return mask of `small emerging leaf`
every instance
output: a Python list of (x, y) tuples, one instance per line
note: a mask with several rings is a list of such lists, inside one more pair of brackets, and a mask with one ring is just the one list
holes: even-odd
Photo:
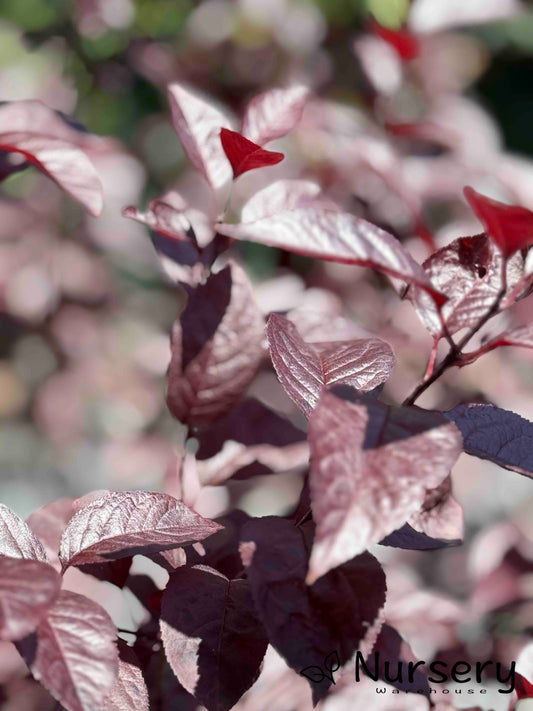
[(232, 166), (234, 179), (238, 177), (242, 174), (253, 169), (275, 165), (284, 159), (284, 154), (267, 150), (247, 139), (239, 133), (222, 128), (220, 132), (220, 139), (225, 153)]
[(466, 186), (464, 190), (464, 194), (470, 206), (482, 224), (488, 234), (500, 249), (506, 258), (515, 252), (533, 244), (533, 212), (524, 207), (508, 205), (487, 197)]

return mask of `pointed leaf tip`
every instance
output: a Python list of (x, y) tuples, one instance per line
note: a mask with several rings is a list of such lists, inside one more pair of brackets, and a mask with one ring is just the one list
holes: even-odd
[(253, 169), (275, 165), (284, 159), (284, 154), (264, 149), (246, 138), (237, 132), (222, 127), (220, 134), (220, 139), (225, 153), (232, 166), (234, 178), (238, 177), (242, 174)]
[(477, 192), (471, 186), (466, 186), (463, 191), (465, 198), (488, 234), (506, 257), (521, 249), (528, 247), (533, 244), (533, 212), (521, 206), (509, 205), (485, 196)]

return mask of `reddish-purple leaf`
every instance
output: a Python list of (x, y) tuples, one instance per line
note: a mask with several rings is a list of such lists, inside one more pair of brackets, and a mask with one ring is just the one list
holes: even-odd
[(118, 675), (112, 691), (98, 711), (149, 711), (149, 702), (148, 693), (138, 659), (133, 651), (124, 641), (119, 639), (118, 643), (119, 655)]
[(26, 523), (15, 514), (6, 506), (0, 503), (0, 556), (6, 556), (16, 558), (23, 558), (37, 560), (43, 562), (48, 562), (46, 554), (41, 543), (32, 532)]
[(223, 149), (232, 167), (234, 179), (246, 172), (258, 168), (271, 166), (281, 162), (284, 158), (284, 154), (267, 150), (247, 139), (239, 133), (228, 129), (222, 128), (220, 132), (220, 138)]
[(118, 670), (118, 655), (115, 642), (116, 628), (107, 613), (96, 603), (81, 595), (63, 590), (35, 633), (17, 643), (17, 648), (30, 668), (34, 677), (69, 711), (94, 711), (100, 707), (116, 681)]
[(180, 570), (172, 575), (163, 596), (160, 626), (167, 659), (178, 679), (185, 689), (210, 711), (229, 711), (257, 678), (268, 643), (264, 629), (256, 613), (248, 581), (244, 579), (230, 580), (212, 568), (199, 566)]
[[(463, 328), (470, 328), (476, 325), (494, 304), (502, 287), (502, 255), (500, 251), (485, 234), (460, 238), (434, 253), (422, 264), (433, 285), (448, 298), (441, 311), (443, 319), (448, 331), (452, 335)], [(432, 299), (420, 287), (414, 286), (408, 292), (425, 327), (434, 337), (442, 337), (442, 321)], [(506, 265), (508, 295), (523, 277), (523, 260), (520, 254), (515, 254)], [(512, 302), (505, 305), (510, 306)]]
[(247, 106), (244, 114), (241, 133), (256, 144), (263, 145), (285, 135), (295, 127), (301, 118), (309, 93), (308, 89), (301, 84), (286, 88), (271, 89), (253, 98)]
[(35, 560), (16, 558), (0, 557), (0, 640), (18, 640), (33, 632), (47, 612), (59, 593), (61, 585), (61, 576), (48, 564)]
[(297, 428), (288, 420), (269, 409), (258, 401), (251, 399), (246, 399), (233, 408), (229, 414), (198, 433), (199, 448), (196, 454), (196, 469), (200, 482), (204, 485), (217, 485), (232, 477), (241, 479), (273, 472), (285, 471), (308, 464), (309, 450), (305, 433)]
[[(322, 667), (325, 658), (335, 649), (338, 653), (341, 665), (345, 664), (361, 646), (380, 613), (385, 601), (385, 576), (378, 561), (367, 552), (333, 570), (312, 586), (307, 586), (305, 580), (308, 563), (308, 541), (303, 539), (311, 532), (312, 527), (308, 525), (298, 529), (290, 521), (276, 517), (267, 517), (250, 521), (243, 527), (241, 554), (258, 612), (267, 631), (270, 642), (285, 659), (290, 667), (299, 672), (306, 667), (316, 665)], [(327, 691), (332, 682), (325, 677), (317, 684), (311, 683), (315, 704)]]
[(311, 450), (311, 467), (310, 480), (313, 514), (317, 530), (311, 558), (308, 579), (311, 583), (332, 568), (353, 557), (401, 526), (423, 505), (427, 490), (439, 486), (459, 456), (462, 444), (460, 433), (441, 414), (410, 407), (390, 407), (376, 400), (369, 399), (355, 403), (346, 402), (326, 392), (309, 418), (309, 438)]
[(524, 207), (508, 205), (487, 197), (477, 192), (470, 187), (464, 187), (464, 194), (470, 206), (488, 234), (500, 249), (506, 258), (515, 252), (533, 244), (533, 212)]
[(518, 699), (522, 699), (533, 698), (533, 684), (526, 678), (517, 672), (516, 677), (516, 690)]
[(449, 420), (455, 423), (462, 434), (464, 442), (464, 449), (467, 453), (480, 458), (489, 460), (505, 468), (519, 473), (529, 477), (533, 477), (533, 423), (515, 413), (505, 410), (489, 404), (462, 404), (442, 414)]
[(281, 315), (271, 314), (267, 326), (267, 333), (271, 357), (279, 379), (287, 393), (300, 409), (309, 416), (324, 391), (333, 385), (349, 385), (362, 392), (369, 392), (387, 380), (394, 364), (394, 355), (389, 345), (378, 339), (359, 339), (359, 340), (309, 344), (304, 342), (293, 323)]
[(89, 563), (98, 563), (139, 554), (150, 555), (160, 551), (178, 547), (183, 544), (202, 540), (220, 529), (219, 525), (201, 516), (170, 495), (140, 491), (128, 491), (108, 494), (88, 504), (72, 517), (62, 537), (60, 549), (60, 559), (64, 567)]
[(173, 124), (185, 151), (192, 163), (205, 178), (214, 191), (221, 190), (231, 179), (231, 168), (220, 143), (219, 132), (222, 127), (231, 128), (232, 120), (212, 103), (179, 84), (175, 83), (168, 86), (168, 93), (172, 112)]
[(255, 301), (251, 285), (244, 271), (234, 262), (217, 273), (210, 276), (206, 283), (191, 292), (186, 309), (174, 325), (172, 335), (172, 356), (168, 372), (167, 403), (170, 410), (177, 419), (187, 424), (201, 424), (213, 421), (229, 410), (242, 395), (254, 376), (263, 356), (262, 344), (264, 328), (264, 319)]
[[(395, 237), (363, 219), (319, 204), (295, 205), (293, 201), (283, 208), (278, 202), (279, 211), (273, 214), (257, 218), (257, 206), (265, 202), (260, 190), (243, 208), (240, 224), (218, 224), (217, 228), (220, 233), (236, 239), (255, 242), (324, 260), (371, 267), (409, 283), (416, 283), (433, 295), (439, 304), (446, 300), (431, 285), (423, 269)], [(265, 190), (272, 191), (272, 185)]]

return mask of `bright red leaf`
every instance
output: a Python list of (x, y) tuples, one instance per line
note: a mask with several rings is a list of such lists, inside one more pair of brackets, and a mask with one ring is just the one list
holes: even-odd
[(258, 168), (271, 166), (281, 162), (284, 158), (284, 154), (277, 152), (267, 150), (247, 139), (237, 132), (222, 128), (220, 132), (220, 139), (225, 153), (232, 166), (234, 179), (246, 172)]
[(533, 244), (533, 212), (521, 206), (508, 205), (487, 197), (477, 192), (473, 188), (466, 186), (464, 190), (464, 194), (470, 206), (480, 221), (487, 233), (499, 247), (506, 258), (518, 250), (526, 248)]
[(412, 33), (405, 29), (394, 30), (386, 27), (380, 24), (373, 18), (371, 24), (371, 28), (377, 35), (391, 46), (403, 60), (411, 60), (418, 56), (420, 49), (420, 44), (418, 40)]

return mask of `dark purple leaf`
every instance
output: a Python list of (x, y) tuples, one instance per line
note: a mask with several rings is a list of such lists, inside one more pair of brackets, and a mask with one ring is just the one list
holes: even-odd
[[(485, 234), (459, 238), (434, 253), (422, 264), (433, 285), (449, 299), (442, 308), (442, 317), (451, 336), (463, 328), (470, 328), (476, 325), (479, 321), (494, 304), (502, 286), (502, 254)], [(408, 292), (425, 327), (434, 337), (442, 337), (442, 322), (433, 300), (420, 287), (414, 286)], [(506, 265), (508, 294), (512, 292), (514, 286), (519, 283), (523, 273), (523, 257), (517, 253)]]
[(174, 325), (172, 335), (172, 356), (168, 373), (167, 404), (173, 415), (181, 421), (190, 424), (200, 424), (213, 421), (229, 410), (240, 398), (254, 376), (263, 356), (262, 344), (264, 327), (263, 317), (255, 302), (252, 287), (244, 271), (234, 262), (216, 274), (211, 275), (205, 284), (191, 292), (186, 309)]
[(533, 477), (533, 423), (515, 413), (505, 410), (489, 404), (477, 404), (473, 403), (460, 405), (442, 414), (454, 423), (462, 433), (464, 442), (464, 449), (467, 453), (480, 458), (489, 460), (505, 468), (517, 472), (526, 476)]
[(225, 155), (220, 142), (219, 134), (222, 127), (232, 128), (232, 120), (224, 113), (206, 100), (178, 83), (173, 83), (168, 87), (168, 91), (174, 127), (191, 162), (205, 178), (215, 192), (230, 182), (232, 175), (231, 167)]
[(18, 640), (33, 632), (47, 612), (59, 593), (61, 585), (61, 576), (48, 564), (35, 560), (16, 558), (0, 557), (0, 640)]
[[(430, 688), (425, 674), (416, 667), (411, 680), (407, 671), (409, 662), (414, 664), (418, 661), (408, 645), (393, 627), (385, 624), (381, 629), (373, 649), (367, 660), (367, 665), (372, 676), (388, 682), (400, 690), (407, 692), (417, 692), (422, 689), (425, 696), (430, 697)], [(390, 677), (394, 677), (398, 668), (402, 669), (401, 677), (394, 681), (387, 677), (385, 667), (388, 661)]]
[(126, 643), (119, 639), (118, 643), (119, 653), (118, 675), (113, 689), (101, 707), (101, 711), (149, 711), (149, 704), (148, 693), (142, 673), (139, 667), (140, 663), (132, 649)]
[(0, 503), (0, 556), (4, 556), (37, 560), (43, 562), (48, 562), (44, 549), (41, 543), (32, 532), (26, 523), (15, 514), (6, 506)]
[(100, 708), (116, 681), (118, 670), (118, 655), (115, 642), (116, 628), (106, 612), (97, 604), (84, 596), (63, 590), (35, 633), (17, 643), (17, 648), (30, 668), (34, 677), (69, 711), (93, 711)]
[(358, 403), (346, 402), (326, 392), (309, 418), (309, 438), (311, 450), (311, 464), (310, 481), (313, 515), (317, 528), (307, 581), (312, 582), (331, 569), (365, 550), (369, 544), (377, 542), (400, 527), (423, 505), (427, 491), (440, 485), (460, 454), (462, 442), (460, 434), (441, 414), (410, 407), (391, 407), (370, 398)]
[(309, 92), (307, 88), (301, 85), (297, 85), (287, 88), (271, 89), (253, 98), (247, 106), (243, 119), (242, 134), (255, 143), (262, 145), (285, 135), (295, 127), (301, 118)]
[(241, 529), (251, 519), (245, 512), (235, 508), (229, 513), (218, 518), (215, 520), (224, 528), (203, 542), (205, 554), (201, 555), (191, 547), (187, 553), (187, 562), (190, 566), (203, 564), (213, 568), (230, 579), (238, 577), (242, 571), (243, 566), (239, 552), (239, 544), (241, 540)]
[(378, 339), (365, 339), (327, 343), (308, 344), (303, 341), (295, 325), (287, 319), (277, 314), (271, 314), (267, 327), (267, 332), (271, 357), (279, 379), (287, 393), (302, 411), (309, 416), (325, 390), (334, 385), (349, 385), (363, 392), (370, 391), (387, 380), (394, 364), (394, 356), (389, 345)]
[(62, 537), (60, 549), (60, 559), (64, 568), (73, 565), (105, 562), (110, 559), (124, 558), (137, 554), (147, 555), (177, 547), (183, 544), (201, 540), (220, 529), (219, 525), (197, 514), (181, 502), (166, 494), (138, 491), (127, 491), (108, 494), (91, 502), (76, 513), (70, 521)]
[(197, 434), (199, 446), (196, 456), (196, 467), (199, 478), (203, 485), (212, 485), (219, 484), (232, 477), (239, 479), (281, 471), (286, 471), (306, 464), (310, 456), (305, 433), (294, 426), (290, 421), (274, 412), (256, 400), (246, 399), (240, 403), (227, 415)]
[[(243, 528), (241, 554), (256, 606), (271, 643), (297, 673), (309, 666), (323, 666), (324, 660), (332, 651), (337, 650), (341, 666), (345, 664), (364, 643), (367, 634), (376, 621), (385, 602), (385, 576), (377, 560), (367, 552), (331, 571), (310, 587), (305, 582), (308, 565), (308, 545), (307, 536), (311, 528), (307, 523), (305, 531), (294, 526), (292, 522), (275, 516), (250, 520)], [(325, 677), (319, 684), (311, 684), (315, 703), (324, 696), (332, 682)]]
[[(397, 239), (378, 227), (356, 216), (317, 204), (308, 204), (300, 206), (290, 203), (285, 207), (280, 205), (276, 213), (257, 218), (257, 213), (261, 210), (265, 200), (261, 190), (243, 207), (240, 224), (220, 224), (216, 226), (220, 233), (236, 239), (250, 241), (325, 260), (370, 267), (407, 282), (418, 284), (432, 295), (439, 304), (446, 300), (431, 285), (423, 269)], [(274, 186), (265, 189), (272, 192)]]
[(103, 202), (102, 186), (94, 166), (83, 150), (83, 144), (90, 142), (79, 137), (84, 135), (68, 124), (65, 118), (40, 102), (34, 101), (20, 101), (0, 105), (0, 151), (19, 154), (29, 163), (35, 165), (50, 177), (62, 188), (96, 216), (101, 213)]
[(243, 579), (230, 580), (210, 567), (200, 566), (180, 569), (172, 575), (163, 596), (160, 627), (167, 658), (181, 685), (210, 711), (229, 711), (257, 678), (268, 643), (263, 627), (257, 616), (247, 580)]
[(222, 128), (220, 132), (220, 138), (223, 149), (232, 167), (234, 179), (235, 179), (244, 173), (254, 169), (276, 165), (284, 159), (284, 154), (264, 149), (255, 143), (247, 139), (239, 133), (228, 129)]

